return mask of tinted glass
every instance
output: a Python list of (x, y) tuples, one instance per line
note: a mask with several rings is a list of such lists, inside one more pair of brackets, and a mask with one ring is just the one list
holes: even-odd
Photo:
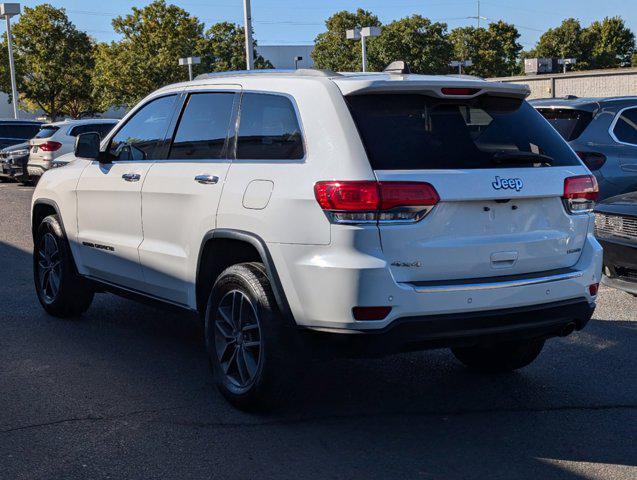
[(31, 125), (15, 125), (7, 124), (1, 125), (0, 123), (0, 137), (4, 138), (21, 139), (25, 139), (25, 140), (33, 138), (37, 133), (39, 129), (39, 124)]
[(115, 123), (98, 123), (94, 124), (86, 124), (77, 126), (72, 129), (69, 136), (76, 136), (84, 133), (97, 132), (102, 139), (110, 132), (115, 125)]
[(54, 135), (59, 129), (59, 127), (51, 126), (44, 126), (39, 129), (39, 130), (35, 137), (36, 138), (40, 139), (41, 138), (48, 138)]
[(191, 95), (182, 116), (168, 158), (179, 159), (203, 159), (208, 158), (212, 159), (219, 158), (223, 155), (232, 114), (233, 104), (235, 96), (233, 93), (203, 93)]
[(243, 95), (241, 107), (239, 134), (237, 148), (237, 159), (299, 159), (303, 157), (304, 151), (301, 133), (296, 113), (291, 101), (286, 97), (278, 95), (248, 93)]
[(155, 149), (164, 139), (171, 117), (176, 95), (171, 95), (156, 99), (147, 104), (137, 111), (113, 137), (109, 147), (109, 152), (114, 160), (148, 160), (155, 159)]
[[(579, 161), (563, 139), (542, 118), (528, 103), (518, 99), (483, 95), (471, 100), (447, 100), (416, 94), (377, 94), (351, 96), (346, 99), (366, 149), (372, 168), (379, 170), (438, 169), (464, 169), (510, 167), (502, 158), (510, 157), (546, 155), (553, 158), (552, 165), (579, 165)], [(539, 166), (544, 164), (540, 161), (536, 163), (528, 162), (520, 166)]]
[(630, 109), (624, 111), (620, 114), (614, 127), (613, 132), (619, 141), (637, 145), (637, 109)]
[(592, 112), (572, 109), (550, 109), (552, 108), (537, 109), (560, 134), (565, 140), (570, 141), (577, 139), (589, 125), (593, 117)]

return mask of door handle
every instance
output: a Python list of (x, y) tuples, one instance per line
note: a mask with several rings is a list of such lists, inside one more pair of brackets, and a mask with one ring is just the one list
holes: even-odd
[(195, 176), (194, 180), (199, 183), (204, 184), (214, 184), (218, 183), (219, 179), (219, 177), (214, 175), (202, 174), (203, 175), (199, 175)]
[(126, 173), (122, 175), (122, 179), (129, 182), (135, 182), (140, 180), (141, 176), (140, 174), (132, 173)]

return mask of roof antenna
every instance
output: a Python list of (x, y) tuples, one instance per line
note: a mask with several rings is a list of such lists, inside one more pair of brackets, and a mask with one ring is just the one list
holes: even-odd
[(402, 74), (410, 74), (411, 72), (409, 65), (403, 61), (394, 61), (387, 66), (383, 71), (387, 73)]

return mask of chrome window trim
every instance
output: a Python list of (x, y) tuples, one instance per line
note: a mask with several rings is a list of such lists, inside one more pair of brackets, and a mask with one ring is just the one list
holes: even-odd
[(625, 107), (620, 110), (616, 113), (614, 118), (609, 128), (609, 134), (614, 141), (620, 144), (624, 145), (633, 146), (637, 146), (637, 144), (622, 141), (618, 139), (614, 132), (614, 129), (617, 123), (623, 112), (630, 110), (637, 110), (637, 106), (628, 106), (630, 107)]

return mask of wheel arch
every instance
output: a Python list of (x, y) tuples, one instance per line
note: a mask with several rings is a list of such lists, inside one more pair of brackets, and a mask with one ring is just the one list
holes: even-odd
[(35, 239), (38, 227), (44, 218), (50, 215), (57, 215), (63, 232), (66, 237), (66, 232), (60, 210), (56, 202), (49, 199), (36, 199), (33, 205), (31, 216), (31, 224), (32, 238)]
[(209, 232), (203, 238), (198, 256), (196, 284), (197, 310), (203, 315), (210, 290), (221, 272), (230, 265), (247, 261), (258, 261), (263, 263), (270, 281), (277, 305), (287, 324), (294, 327), (296, 324), (274, 263), (266, 244), (259, 236), (249, 232), (231, 229), (217, 229)]

